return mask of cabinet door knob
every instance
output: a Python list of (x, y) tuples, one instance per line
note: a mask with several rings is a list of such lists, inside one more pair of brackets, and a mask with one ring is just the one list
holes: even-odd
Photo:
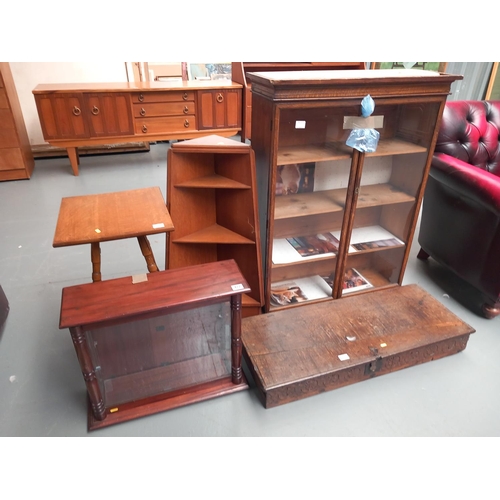
[(72, 111), (75, 116), (79, 116), (81, 113), (81, 109), (76, 106), (75, 105)]
[(184, 114), (188, 114), (189, 110), (188, 106), (185, 106), (183, 110)]
[(189, 94), (185, 93), (183, 95), (183, 100), (187, 100), (188, 99), (188, 95)]
[(146, 110), (143, 108), (141, 108), (140, 113), (141, 116), (145, 116), (146, 114)]
[(216, 99), (218, 103), (222, 103), (224, 101), (224, 97), (222, 93), (219, 93), (216, 98)]
[(142, 127), (142, 131), (143, 133), (147, 133), (147, 125), (143, 125)]
[(92, 114), (94, 115), (98, 115), (99, 113), (99, 108), (96, 106), (94, 106), (91, 111)]
[(144, 101), (144, 96), (143, 94), (139, 94), (138, 99), (141, 103), (142, 102)]
[(189, 121), (187, 118), (184, 123), (184, 127), (187, 128), (188, 128), (190, 124), (189, 125)]

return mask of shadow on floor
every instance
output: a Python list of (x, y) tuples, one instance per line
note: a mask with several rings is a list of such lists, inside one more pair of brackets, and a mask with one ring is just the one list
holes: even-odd
[(418, 269), (421, 272), (438, 286), (447, 294), (463, 306), (475, 314), (484, 318), (482, 311), (482, 305), (485, 301), (484, 296), (476, 289), (445, 267), (439, 264), (430, 257), (424, 261), (419, 259), (417, 263)]

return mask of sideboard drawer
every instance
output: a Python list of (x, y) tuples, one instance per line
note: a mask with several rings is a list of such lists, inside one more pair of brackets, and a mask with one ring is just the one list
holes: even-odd
[(159, 134), (166, 134), (178, 132), (183, 132), (191, 130), (196, 131), (196, 122), (195, 117), (191, 115), (191, 116), (178, 116), (144, 119), (135, 119), (135, 129), (136, 135)]
[(136, 103), (169, 102), (179, 102), (194, 101), (195, 95), (194, 91), (174, 91), (172, 92), (140, 92), (132, 94), (132, 101), (134, 104)]
[(149, 117), (157, 117), (176, 116), (191, 115), (195, 115), (195, 106), (194, 102), (191, 102), (186, 102), (153, 103), (133, 104), (134, 110), (134, 117), (138, 118)]

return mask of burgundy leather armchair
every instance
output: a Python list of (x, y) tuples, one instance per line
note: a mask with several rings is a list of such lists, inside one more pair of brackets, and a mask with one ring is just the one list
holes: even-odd
[(482, 293), (484, 300), (482, 307), (483, 314), (490, 319), (500, 314), (500, 101), (451, 101), (446, 104), (424, 195), (420, 228), (418, 239), (421, 249), (417, 258), (424, 260), (430, 257), (451, 270)]

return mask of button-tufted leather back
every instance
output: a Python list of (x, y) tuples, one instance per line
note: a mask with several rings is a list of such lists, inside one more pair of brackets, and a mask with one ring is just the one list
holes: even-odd
[(484, 170), (488, 171), (500, 177), (500, 101), (450, 101), (445, 104), (440, 130), (434, 152), (440, 152), (450, 155)]

